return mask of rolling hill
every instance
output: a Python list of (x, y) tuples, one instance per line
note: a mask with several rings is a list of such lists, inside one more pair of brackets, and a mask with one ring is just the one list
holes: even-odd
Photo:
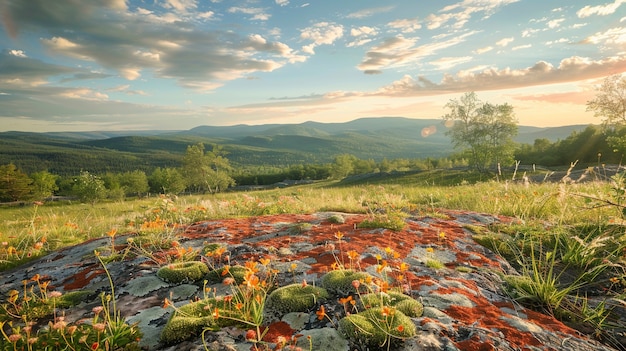
[[(117, 172), (133, 169), (150, 170), (156, 167), (175, 167), (179, 165), (188, 145), (203, 142), (208, 150), (214, 143), (222, 146), (233, 165), (261, 165), (284, 166), (298, 164), (331, 162), (338, 154), (352, 154), (359, 158), (376, 160), (402, 158), (435, 158), (444, 157), (452, 153), (453, 149), (440, 119), (413, 119), (397, 117), (373, 117), (358, 119), (343, 123), (330, 123), (308, 122), (297, 124), (238, 125), (232, 126), (203, 126), (181, 131), (146, 131), (37, 133), (15, 132), (0, 133), (0, 164), (13, 163), (27, 173), (44, 170), (59, 174), (76, 174), (82, 170), (88, 170), (99, 173), (108, 171)], [(566, 138), (574, 131), (584, 130), (585, 124), (550, 128), (520, 126), (516, 140), (521, 143), (533, 143), (535, 139), (544, 138), (553, 141)], [(421, 132), (426, 129), (430, 131), (427, 136)]]

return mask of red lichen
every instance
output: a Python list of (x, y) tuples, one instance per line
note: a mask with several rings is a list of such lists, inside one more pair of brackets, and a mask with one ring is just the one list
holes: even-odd
[(64, 286), (64, 290), (68, 291), (72, 290), (81, 289), (88, 285), (91, 281), (99, 275), (104, 274), (105, 270), (101, 268), (97, 265), (91, 265), (78, 272), (72, 276), (68, 278), (63, 282)]
[(264, 335), (262, 340), (266, 342), (276, 343), (279, 337), (283, 336), (285, 341), (290, 341), (292, 336), (296, 331), (290, 327), (288, 323), (281, 321), (270, 324), (270, 325), (265, 328), (262, 328), (261, 334)]

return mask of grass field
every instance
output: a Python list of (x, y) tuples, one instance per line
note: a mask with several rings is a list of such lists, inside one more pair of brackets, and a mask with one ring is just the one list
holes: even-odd
[[(90, 239), (121, 233), (133, 233), (154, 237), (175, 235), (175, 228), (201, 220), (285, 213), (309, 213), (321, 211), (398, 214), (412, 212), (436, 216), (441, 208), (473, 211), (517, 218), (516, 225), (504, 227), (495, 225), (487, 231), (478, 229), (474, 233), (476, 241), (501, 254), (523, 275), (519, 278), (506, 280), (512, 297), (526, 305), (579, 325), (585, 330), (610, 338), (611, 331), (624, 330), (624, 326), (612, 313), (610, 301), (624, 303), (626, 280), (626, 233), (624, 225), (625, 181), (617, 175), (611, 181), (530, 183), (519, 180), (520, 175), (509, 174), (493, 177), (457, 171), (431, 171), (365, 179), (353, 182), (324, 182), (273, 190), (224, 193), (213, 195), (163, 196), (114, 202), (105, 202), (94, 205), (60, 202), (0, 208), (0, 269), (9, 269), (52, 251)], [(603, 294), (591, 304), (583, 295), (599, 289)]]

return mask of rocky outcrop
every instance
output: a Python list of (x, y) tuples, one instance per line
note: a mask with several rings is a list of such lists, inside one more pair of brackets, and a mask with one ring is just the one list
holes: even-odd
[[(175, 237), (181, 246), (203, 252), (209, 243), (218, 243), (226, 249), (224, 254), (232, 265), (268, 257), (277, 271), (279, 284), (284, 286), (305, 281), (307, 285), (320, 286), (322, 277), (339, 265), (375, 277), (384, 276), (386, 267), (380, 265), (381, 259), (387, 257), (390, 265), (402, 265), (402, 278), (395, 277), (394, 283), (407, 296), (423, 304), (422, 312), (408, 317), (416, 330), (416, 335), (393, 344), (399, 350), (613, 350), (607, 346), (569, 327), (550, 316), (527, 309), (514, 302), (503, 288), (502, 274), (516, 274), (515, 270), (503, 259), (475, 242), (466, 226), (483, 226), (496, 222), (507, 222), (511, 219), (482, 214), (453, 211), (442, 211), (436, 216), (414, 214), (406, 219), (407, 226), (402, 231), (356, 228), (366, 215), (335, 213), (319, 213), (307, 215), (283, 215), (217, 220), (191, 224)], [(161, 332), (172, 314), (172, 310), (161, 307), (166, 298), (179, 306), (202, 297), (206, 289), (218, 295), (225, 291), (222, 283), (205, 285), (196, 279), (160, 279), (157, 274), (162, 266), (155, 258), (130, 253), (119, 260), (114, 260), (106, 265), (115, 286), (117, 306), (129, 323), (137, 323), (143, 335), (141, 345), (150, 350), (202, 350), (200, 336), (171, 345), (160, 343)], [(67, 248), (2, 274), (0, 278), (0, 295), (5, 296), (11, 289), (21, 289), (21, 282), (39, 274), (41, 280), (50, 281), (48, 289), (63, 292), (81, 290), (94, 292), (80, 304), (64, 312), (68, 322), (90, 318), (93, 308), (100, 304), (99, 292), (110, 291), (110, 284), (103, 268), (94, 255), (94, 250), (104, 250), (111, 245), (108, 237)], [(265, 339), (272, 348), (283, 339), (306, 350), (367, 350), (367, 346), (344, 335), (338, 327), (339, 321), (350, 311), (342, 299), (352, 295), (348, 292), (336, 292), (324, 301), (326, 318), (317, 318), (321, 302), (316, 301), (312, 308), (267, 317)], [(245, 340), (245, 330), (226, 326), (217, 331), (205, 333), (206, 343), (210, 350), (249, 350), (252, 344)], [(128, 237), (118, 236), (115, 244), (122, 251)]]

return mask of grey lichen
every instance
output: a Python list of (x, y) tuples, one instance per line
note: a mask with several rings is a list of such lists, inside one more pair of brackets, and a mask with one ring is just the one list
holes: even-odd
[(143, 276), (130, 280), (122, 290), (122, 292), (128, 292), (130, 295), (138, 297), (143, 297), (161, 288), (168, 286), (168, 284), (161, 279), (152, 275), (148, 276)]

